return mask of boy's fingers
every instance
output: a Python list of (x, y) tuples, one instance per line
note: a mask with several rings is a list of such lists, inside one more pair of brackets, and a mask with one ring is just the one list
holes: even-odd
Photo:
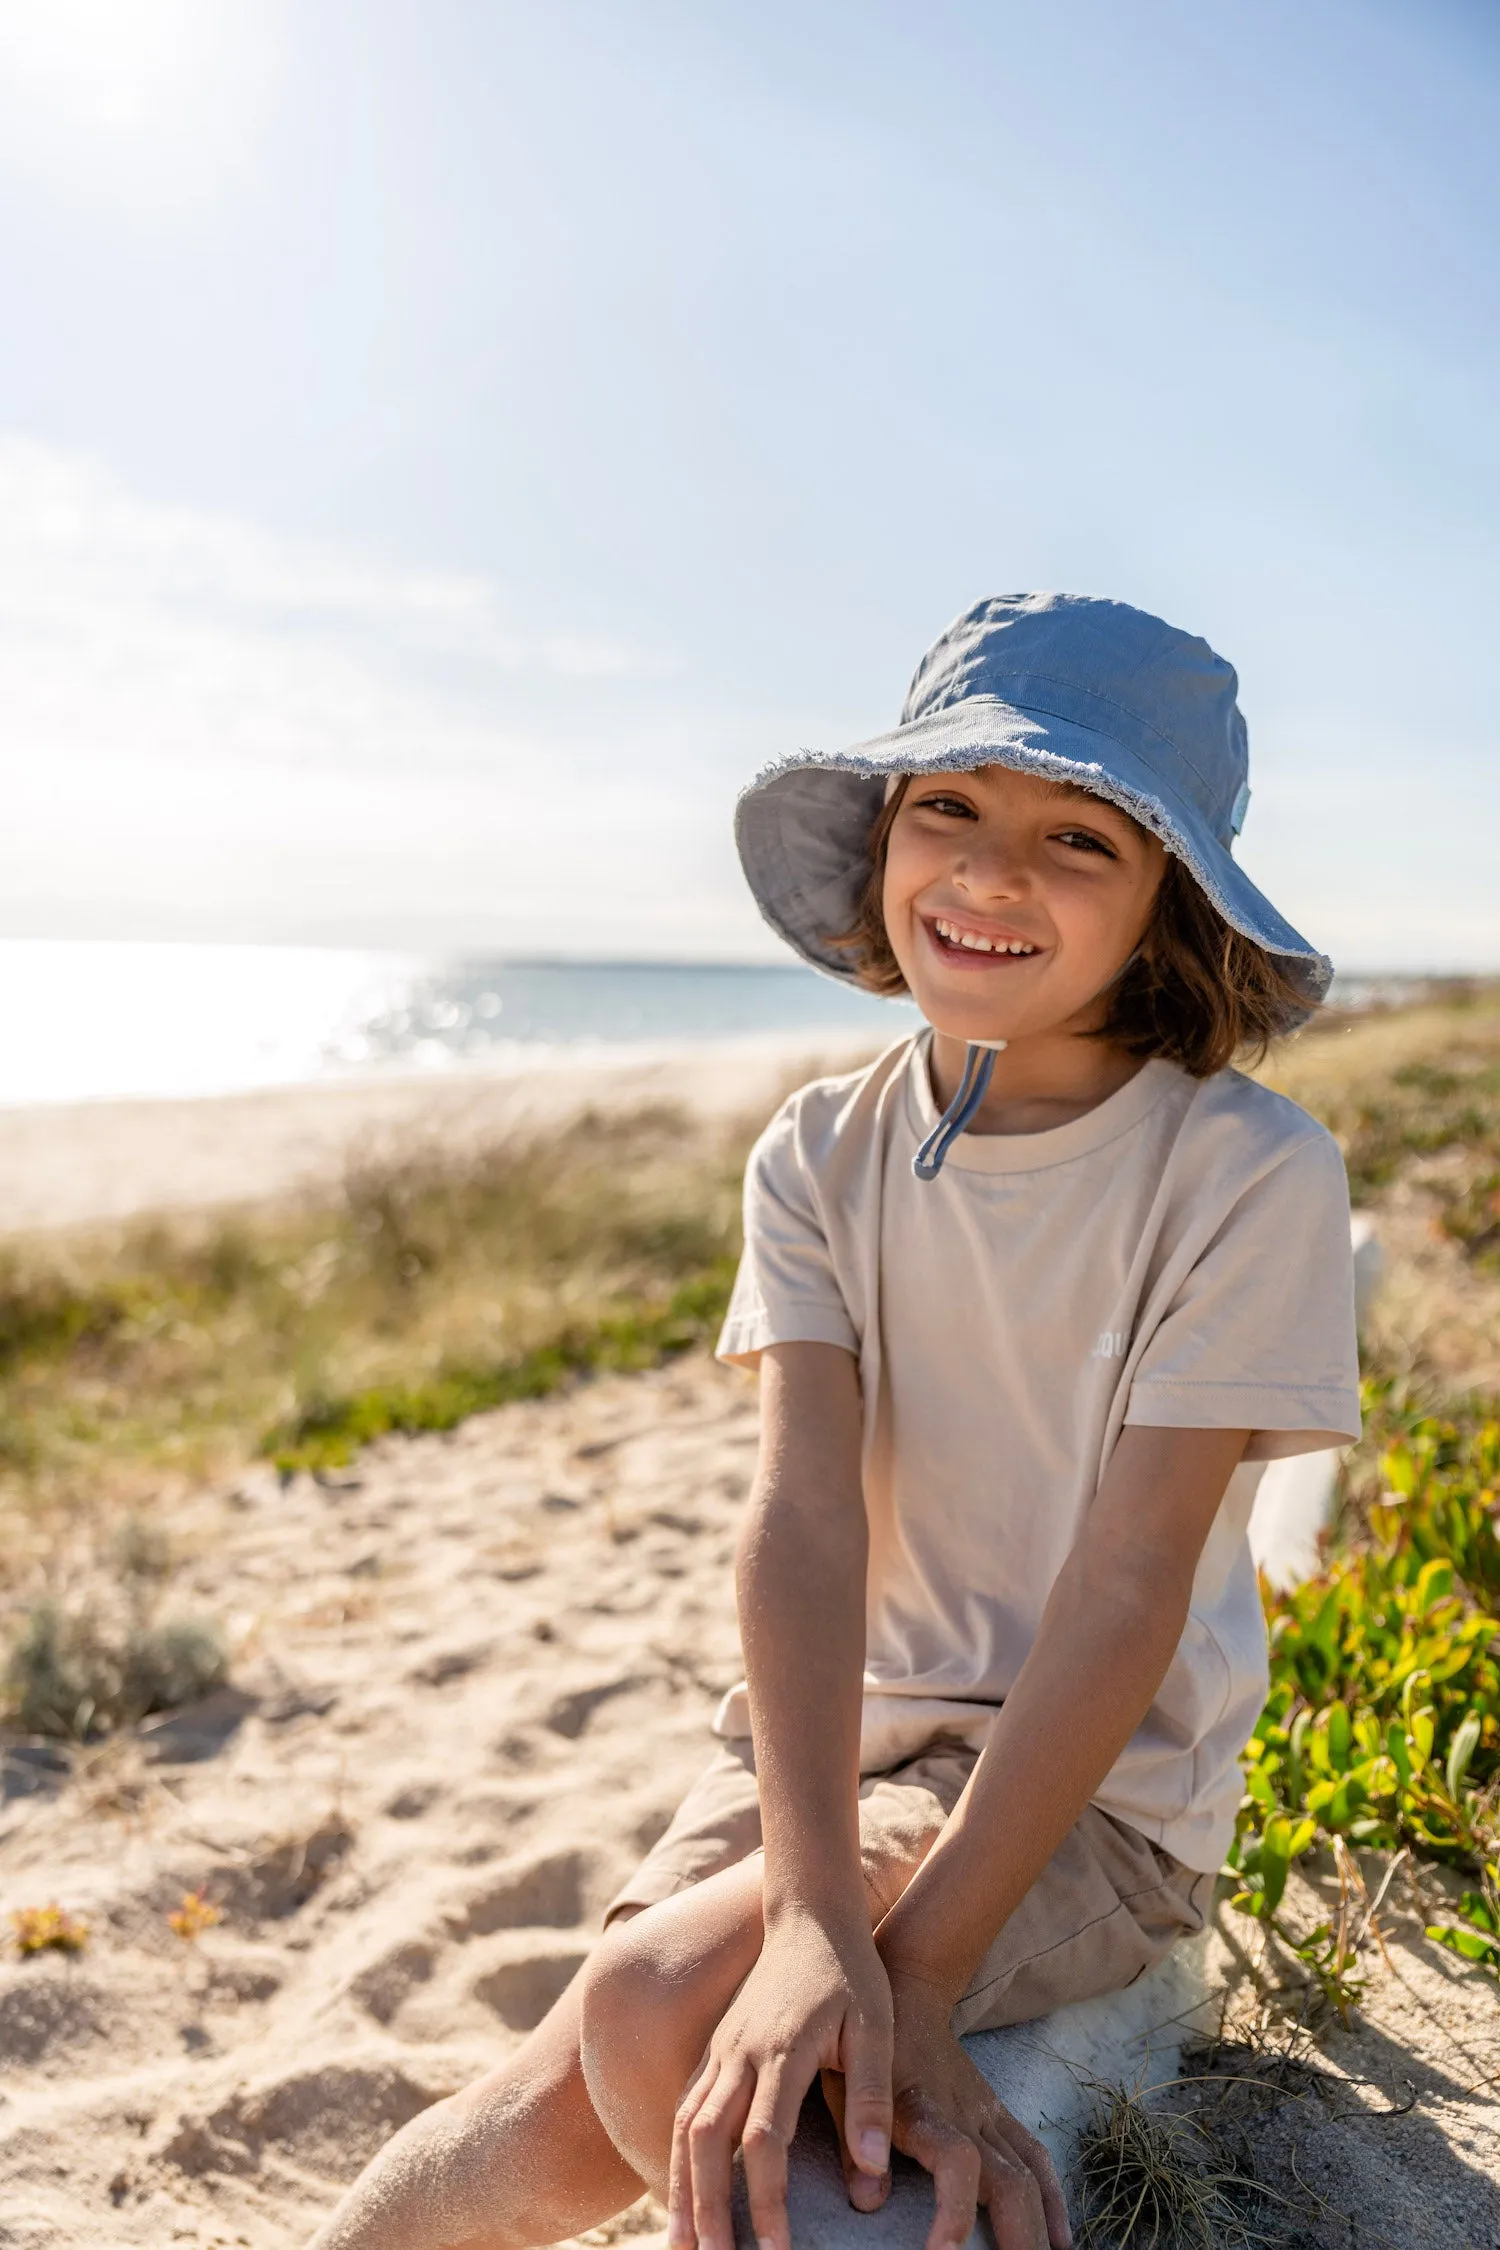
[(669, 2165), (667, 2250), (693, 2250), (696, 2238), (693, 2210), (693, 2187), (687, 2135), (690, 2126), (717, 2075), (717, 2067), (711, 2056), (707, 2055), (675, 2112)]
[(891, 2181), (889, 2169), (878, 2178), (860, 2170), (850, 2157), (844, 2133), (844, 2080), (841, 2072), (825, 2070), (820, 2074), (824, 2099), (835, 2124), (840, 2162), (847, 2194), (853, 2207), (863, 2212), (872, 2212), (881, 2208), (889, 2196)]
[(690, 2171), (693, 2220), (699, 2250), (733, 2250), (730, 2198), (733, 2150), (744, 2128), (755, 2090), (755, 2078), (747, 2063), (738, 2060), (721, 2070), (686, 2128), (687, 2158)]
[(961, 2250), (975, 2228), (982, 2163), (977, 2145), (955, 2127), (931, 2115), (919, 2113), (902, 2122), (901, 2145), (929, 2171), (935, 2184), (936, 2210), (924, 2250)]
[(1044, 2213), (1050, 2250), (1071, 2250), (1072, 2237), (1064, 2193), (1055, 2166), (1045, 2146), (1005, 2111), (986, 2127), (986, 2137), (999, 2149), (1024, 2165), (1036, 2182)]
[(987, 2144), (983, 2149), (980, 2194), (989, 2214), (998, 2250), (1048, 2250), (1048, 2230), (1039, 2184), (1031, 2171), (1017, 2161), (1011, 2153)]
[(893, 2039), (891, 2025), (854, 2016), (846, 2021), (843, 2038), (844, 2106), (842, 2134), (850, 2158), (861, 2172), (879, 2181), (889, 2169), (893, 2106), (891, 2088)]
[(787, 2152), (795, 2133), (802, 2102), (813, 2075), (814, 2063), (789, 2056), (767, 2065), (760, 2072), (753, 2102), (740, 2139), (749, 2206), (758, 2250), (789, 2250), (789, 2231), (786, 2204)]

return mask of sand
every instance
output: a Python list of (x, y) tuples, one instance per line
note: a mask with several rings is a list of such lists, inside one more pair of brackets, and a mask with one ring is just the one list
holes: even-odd
[(566, 1119), (587, 1108), (675, 1103), (704, 1118), (734, 1118), (772, 1107), (781, 1090), (821, 1071), (851, 1068), (876, 1050), (868, 1034), (767, 1034), (641, 1052), (640, 1060), (338, 1080), (199, 1099), (117, 1101), (0, 1109), (0, 1235), (119, 1221), (146, 1214), (273, 1200), (338, 1183), (352, 1160), (400, 1153), (437, 1140), (451, 1153)]
[[(710, 1749), (709, 1714), (737, 1667), (729, 1552), (754, 1453), (756, 1394), (746, 1378), (699, 1359), (475, 1419), (449, 1438), (385, 1442), (331, 1485), (258, 1473), (185, 1504), (174, 1522), (174, 1600), (231, 1621), (235, 1687), (98, 1752), (11, 1751), (0, 1828), (0, 1906), (60, 1903), (89, 1922), (84, 1951), (0, 1967), (0, 2242), (10, 2250), (297, 2245), (381, 2140), (419, 2107), (487, 2067), (524, 2035), (586, 1954), (603, 1901), (660, 1829)], [(1301, 2239), (1378, 2250), (1429, 2243), (1500, 2244), (1500, 2008), (1492, 1984), (1420, 1942), (1420, 1917), (1401, 1893), (1385, 1918), (1393, 1968), (1376, 1962), (1364, 2029), (1325, 2041), (1326, 2067), (1348, 2082), (1341, 2107), (1313, 2094), (1286, 2109), (1265, 2133), (1268, 2165), (1288, 2161), (1340, 2215)], [(207, 1893), (224, 1920), (190, 1944), (166, 1924), (187, 1889)], [(1419, 2098), (1403, 2117), (1380, 2116), (1411, 2082)], [(1248, 1924), (1226, 1913), (1230, 1945), (1242, 1955)]]
[[(233, 1621), (234, 1687), (128, 1740), (69, 1761), (11, 1753), (0, 1833), (0, 1905), (60, 1902), (90, 1925), (85, 1950), (0, 1967), (0, 2244), (37, 2246), (296, 2244), (380, 2141), (419, 2107), (494, 2062), (538, 2019), (585, 1955), (603, 1903), (658, 1833), (708, 1754), (711, 1702), (737, 1671), (729, 1552), (755, 1449), (755, 1392), (746, 1379), (698, 1362), (478, 1419), (450, 1437), (381, 1446), (335, 1486), (263, 1475), (198, 1499), (173, 1526), (178, 1600)], [(224, 1921), (189, 1945), (165, 1921), (188, 1889), (217, 1901)]]

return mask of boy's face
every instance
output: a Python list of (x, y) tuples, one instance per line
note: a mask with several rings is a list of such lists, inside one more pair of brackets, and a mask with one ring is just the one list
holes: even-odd
[(1086, 1031), (1103, 1013), (1096, 1002), (1131, 957), (1147, 928), (1166, 860), (1163, 847), (1118, 808), (1087, 793), (995, 765), (968, 772), (918, 777), (910, 781), (889, 832), (883, 892), (884, 919), (890, 943), (913, 997), (929, 1022), (955, 1039), (1012, 1041), (1059, 1030)]

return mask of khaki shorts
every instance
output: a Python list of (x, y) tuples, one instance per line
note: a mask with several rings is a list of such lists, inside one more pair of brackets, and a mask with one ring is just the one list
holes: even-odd
[[(1215, 1877), (1189, 1868), (1124, 1823), (1091, 1804), (989, 1948), (953, 2014), (954, 2029), (960, 2034), (1038, 2018), (1065, 2004), (1123, 1988), (1161, 1960), (1176, 1940), (1202, 1931), (1212, 1895)], [(686, 1797), (666, 1831), (606, 1911), (605, 1922), (624, 1909), (652, 1906), (761, 1850), (758, 1792), (751, 1745), (726, 1744)], [(861, 1848), (866, 1886), (883, 1911), (894, 1903), (942, 1829), (975, 1764), (977, 1752), (938, 1742), (911, 1762), (864, 1780), (860, 1789)]]

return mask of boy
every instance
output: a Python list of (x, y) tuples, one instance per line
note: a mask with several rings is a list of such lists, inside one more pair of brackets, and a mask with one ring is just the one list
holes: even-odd
[(965, 2242), (983, 2203), (1001, 2250), (1063, 2250), (1070, 2232), (1046, 2151), (989, 2093), (959, 2036), (1121, 1986), (1201, 1925), (1240, 1797), (1236, 1760), (1265, 1696), (1264, 1630), (1245, 1531), (1260, 1463), (1358, 1434), (1347, 1198), (1339, 1151), (1313, 1120), (1227, 1066), (1307, 1015), (1331, 972), (1244, 876), (1229, 851), (1248, 790), (1234, 672), (1204, 644), (1120, 603), (1026, 595), (976, 604), (924, 658), (895, 733), (839, 758), (784, 761), (741, 800), (740, 853), (763, 913), (809, 961), (878, 991), (909, 991), (930, 1027), (853, 1076), (802, 1089), (761, 1136), (746, 1176), (746, 1250), (720, 1353), (761, 1370), (763, 1443), (737, 1567), (746, 1678), (715, 1720), (725, 1747), (609, 1912), (606, 1936), (575, 1987), (507, 2065), (398, 2135), (317, 2240), (325, 2250), (518, 2250), (594, 2223), (650, 2187), (668, 2195), (673, 2250), (730, 2250), (729, 2177), (738, 2145), (761, 2250), (788, 2250), (784, 2162), (802, 2100), (820, 2070), (840, 2118), (851, 2201), (879, 2205), (894, 2144), (928, 2167), (936, 2190), (929, 2250)]

